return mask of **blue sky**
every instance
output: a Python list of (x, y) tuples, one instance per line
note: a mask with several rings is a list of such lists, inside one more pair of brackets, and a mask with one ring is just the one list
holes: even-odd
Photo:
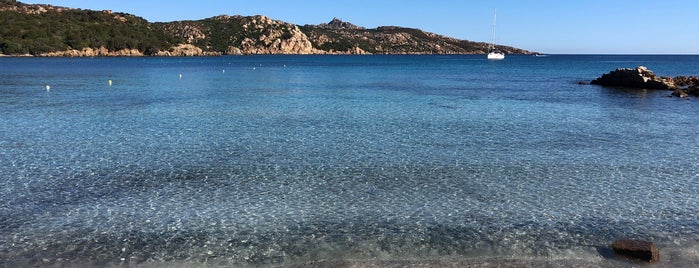
[(473, 41), (489, 41), (493, 12), (497, 8), (498, 18), (497, 37), (498, 43), (546, 53), (643, 54), (699, 54), (699, 18), (699, 0), (589, 0), (579, 1), (557, 0), (475, 0), (471, 1), (441, 0), (355, 0), (348, 1), (294, 0), (210, 0), (188, 1), (140, 0), (19, 0), (26, 3), (40, 3), (96, 10), (110, 9), (116, 12), (125, 12), (140, 16), (152, 21), (195, 20), (223, 14), (234, 15), (262, 15), (300, 25), (328, 22), (334, 17), (368, 28), (389, 25), (418, 28), (435, 33)]

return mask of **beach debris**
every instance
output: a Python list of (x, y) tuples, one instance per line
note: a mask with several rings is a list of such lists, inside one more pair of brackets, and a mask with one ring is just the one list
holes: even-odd
[(640, 240), (625, 239), (621, 239), (616, 241), (612, 245), (613, 249), (617, 254), (632, 258), (641, 260), (646, 261), (651, 263), (659, 261), (659, 252), (656, 246), (652, 242), (648, 241)]

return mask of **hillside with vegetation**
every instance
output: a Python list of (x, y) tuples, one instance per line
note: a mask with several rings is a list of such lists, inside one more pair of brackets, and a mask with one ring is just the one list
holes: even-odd
[[(367, 29), (334, 18), (330, 23), (318, 25), (306, 25), (300, 29), (310, 37), (315, 47), (325, 51), (360, 51), (372, 54), (486, 54), (489, 47), (487, 43), (462, 40), (427, 32), (417, 29), (392, 26), (384, 26), (373, 29)], [(531, 54), (532, 52), (508, 46), (496, 46), (501, 50), (510, 54)]]
[(137, 50), (146, 55), (152, 55), (163, 49), (166, 49), (182, 41), (174, 37), (153, 29), (148, 21), (140, 17), (123, 13), (113, 13), (109, 11), (96, 11), (58, 7), (47, 5), (27, 5), (11, 0), (0, 0), (0, 53), (7, 55), (18, 55), (29, 54), (34, 55), (71, 49), (81, 50), (85, 48), (96, 48), (104, 47), (107, 51)]
[[(223, 15), (195, 21), (179, 21), (163, 23), (151, 23), (139, 16), (107, 10), (97, 11), (45, 5), (31, 5), (11, 0), (0, 0), (0, 55), (65, 56), (133, 56), (150, 55), (173, 56), (272, 54), (482, 54), (487, 52), (488, 44), (457, 39), (415, 29), (391, 26), (368, 29), (335, 19), (328, 23), (301, 26), (261, 16), (231, 16)], [(506, 46), (497, 47), (509, 54), (529, 54), (533, 52)]]

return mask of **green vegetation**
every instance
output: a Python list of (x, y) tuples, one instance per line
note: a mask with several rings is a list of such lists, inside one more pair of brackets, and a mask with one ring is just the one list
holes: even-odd
[[(103, 47), (112, 52), (127, 49), (135, 49), (146, 55), (153, 55), (183, 43), (189, 43), (211, 54), (225, 54), (232, 47), (240, 49), (244, 53), (265, 53), (274, 39), (289, 40), (295, 36), (296, 25), (282, 22), (273, 22), (263, 17), (221, 16), (195, 21), (180, 21), (165, 23), (150, 23), (143, 18), (128, 14), (65, 8), (46, 5), (29, 5), (13, 0), (0, 0), (0, 54), (11, 55), (40, 55), (45, 53), (65, 51), (71, 49), (81, 50), (85, 48), (99, 49)], [(298, 26), (307, 37), (313, 48), (329, 52), (352, 53), (357, 47), (367, 53), (378, 54), (430, 53), (435, 54), (469, 54), (484, 53), (489, 49), (486, 43), (461, 40), (424, 32), (423, 30), (390, 26), (366, 29), (335, 19), (330, 24)], [(507, 53), (519, 53), (526, 54), (531, 52), (511, 47), (497, 46)]]
[[(50, 9), (49, 11), (41, 14), (29, 14), (13, 11), (0, 11), (0, 54), (28, 54), (37, 55), (43, 53), (76, 49), (104, 47), (111, 51), (115, 51), (123, 49), (137, 49), (145, 54), (152, 54), (163, 48), (167, 48), (178, 42), (176, 38), (165, 35), (162, 31), (154, 31), (146, 20), (136, 16), (120, 13), (115, 13), (74, 9), (64, 9), (60, 11)], [(0, 6), (25, 6), (10, 0), (2, 0)]]

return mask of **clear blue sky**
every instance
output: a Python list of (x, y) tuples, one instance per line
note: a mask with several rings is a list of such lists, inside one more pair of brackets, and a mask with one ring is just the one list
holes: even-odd
[(498, 43), (546, 53), (681, 54), (699, 54), (699, 0), (535, 0), (528, 1), (516, 0), (352, 0), (348, 1), (306, 0), (203, 0), (193, 1), (149, 0), (19, 0), (26, 3), (40, 3), (79, 8), (131, 13), (143, 17), (152, 22), (201, 19), (223, 14), (232, 15), (262, 15), (300, 25), (328, 22), (334, 17), (368, 28), (389, 25), (418, 28), (435, 33), (473, 41), (489, 41), (493, 12), (497, 8), (498, 18), (497, 37)]

